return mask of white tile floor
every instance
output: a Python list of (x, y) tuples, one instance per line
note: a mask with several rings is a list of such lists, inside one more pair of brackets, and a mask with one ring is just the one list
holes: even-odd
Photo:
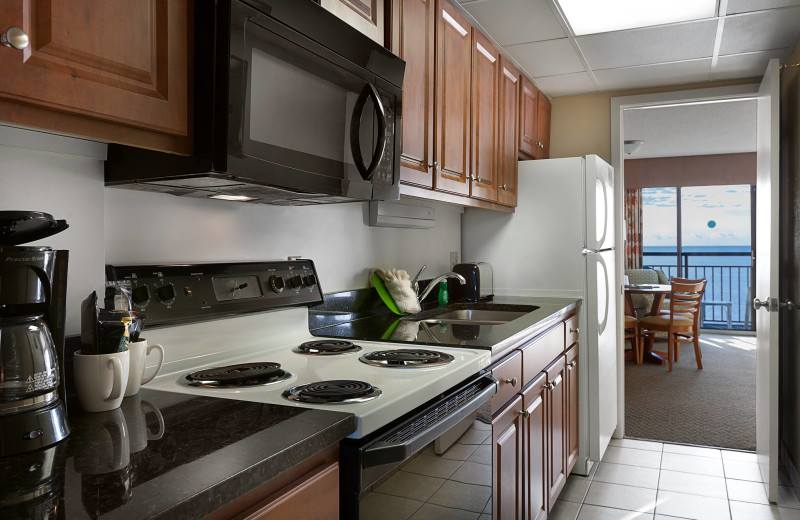
[(602, 462), (596, 466), (589, 477), (571, 476), (548, 520), (800, 520), (800, 501), (785, 475), (781, 470), (778, 505), (770, 505), (753, 453), (740, 452), (626, 439), (612, 441)]

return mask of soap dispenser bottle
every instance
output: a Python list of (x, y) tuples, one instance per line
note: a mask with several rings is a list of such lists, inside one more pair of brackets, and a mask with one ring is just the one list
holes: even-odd
[(439, 285), (438, 302), (440, 307), (448, 306), (449, 300), (448, 285), (446, 280), (443, 280)]

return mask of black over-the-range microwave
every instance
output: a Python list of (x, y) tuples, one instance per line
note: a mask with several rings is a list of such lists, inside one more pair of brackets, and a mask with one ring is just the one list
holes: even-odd
[(401, 92), (405, 62), (310, 0), (219, 0), (194, 2), (194, 153), (190, 157), (119, 145), (109, 145), (105, 171), (105, 185), (200, 198), (216, 198), (274, 204), (297, 205), (368, 200), (398, 200), (401, 123)]

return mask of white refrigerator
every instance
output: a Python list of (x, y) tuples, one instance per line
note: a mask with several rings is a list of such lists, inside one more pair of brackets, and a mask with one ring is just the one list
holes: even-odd
[(476, 209), (465, 209), (462, 222), (462, 244), (464, 261), (489, 261), (494, 271), (494, 293), (500, 295), (548, 297), (581, 297), (579, 333), (580, 386), (579, 455), (574, 472), (589, 472), (592, 464), (600, 461), (617, 426), (617, 347), (614, 209), (614, 170), (595, 154), (584, 157), (527, 161), (519, 162), (518, 187), (518, 205), (514, 214), (508, 214)]

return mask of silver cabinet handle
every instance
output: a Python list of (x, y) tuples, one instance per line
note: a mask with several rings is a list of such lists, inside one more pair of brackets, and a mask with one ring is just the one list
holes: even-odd
[(428, 165), (428, 168), (437, 169), (439, 165), (437, 161), (432, 162), (434, 163)]
[(4, 33), (0, 34), (0, 44), (12, 48), (19, 50), (25, 49), (29, 44), (29, 37), (25, 31), (21, 28), (16, 26), (11, 26)]
[(504, 184), (500, 186), (500, 189), (504, 190), (508, 190), (507, 186), (508, 185)]
[(475, 176), (474, 176), (470, 174), (468, 177), (469, 179), (473, 181), (476, 180)]
[(574, 361), (573, 361), (567, 364), (567, 366), (568, 370), (572, 370), (576, 365), (577, 363)]
[(556, 386), (553, 382), (549, 382), (544, 385), (544, 386), (546, 389), (552, 391), (555, 387)]
[(519, 410), (517, 413), (527, 419), (528, 418), (530, 417), (530, 412), (527, 410)]
[(482, 178), (479, 176), (477, 176), (475, 180), (478, 182), (482, 182)]
[(512, 387), (516, 387), (518, 380), (516, 377), (513, 377), (509, 379), (505, 379), (504, 382), (511, 385)]
[(577, 328), (571, 328), (570, 327), (569, 332), (577, 335), (578, 333), (579, 335), (579, 328), (575, 327)]

